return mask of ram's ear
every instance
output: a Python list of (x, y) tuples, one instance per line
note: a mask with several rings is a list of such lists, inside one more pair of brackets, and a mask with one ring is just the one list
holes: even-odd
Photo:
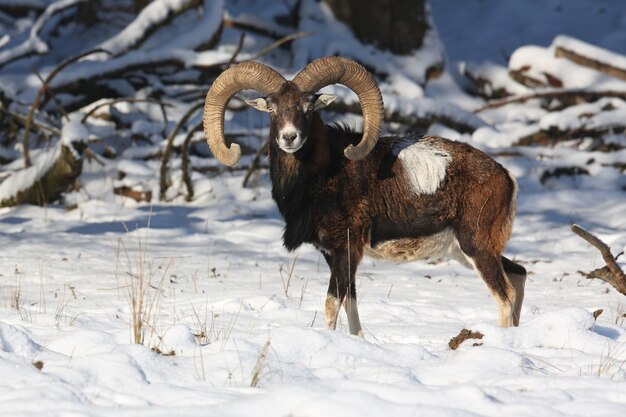
[(337, 97), (336, 95), (330, 94), (321, 94), (316, 96), (313, 106), (313, 110), (316, 111), (323, 108), (327, 106), (334, 101)]
[(266, 112), (270, 112), (272, 111), (268, 103), (266, 98), (260, 97), (262, 98), (252, 99), (246, 99), (243, 101), (247, 104), (260, 111)]

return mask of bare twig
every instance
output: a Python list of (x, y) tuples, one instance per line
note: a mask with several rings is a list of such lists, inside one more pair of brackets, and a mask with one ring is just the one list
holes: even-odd
[(262, 56), (279, 47), (284, 44), (300, 38), (312, 35), (312, 32), (298, 32), (284, 36), (261, 50), (261, 51), (257, 52), (254, 56), (249, 59), (250, 61), (255, 60)]
[(166, 148), (164, 152), (160, 169), (160, 192), (159, 197), (162, 202), (165, 198), (165, 194), (169, 185), (168, 182), (168, 167), (169, 161), (173, 148), (174, 139), (181, 128), (182, 128), (192, 115), (204, 106), (204, 102), (200, 102), (190, 108), (183, 116), (176, 125), (168, 137)]
[(55, 68), (53, 70), (44, 80), (38, 91), (32, 104), (24, 126), (23, 145), (24, 159), (25, 167), (30, 167), (31, 163), (29, 151), (30, 126), (35, 112), (43, 96), (47, 89), (49, 84), (58, 73), (68, 66), (84, 57), (97, 52), (108, 53), (107, 51), (100, 49), (94, 49), (83, 53), (65, 60)]
[(626, 275), (617, 263), (615, 258), (611, 253), (610, 248), (601, 240), (583, 228), (575, 224), (571, 226), (573, 232), (586, 241), (600, 252), (606, 265), (605, 267), (593, 271), (586, 275), (589, 278), (595, 278), (600, 279), (610, 284), (616, 289), (623, 294), (626, 295)]
[(244, 42), (245, 38), (245, 33), (241, 33), (238, 44), (236, 48), (227, 65), (229, 67), (235, 63), (236, 63), (236, 59), (243, 47)]
[[(47, 88), (47, 93), (51, 96), (53, 100), (56, 104), (58, 109), (62, 116), (63, 117), (68, 121), (70, 120), (68, 115), (63, 106), (61, 102), (51, 88)], [(43, 85), (45, 82), (44, 78), (42, 76), (39, 72), (35, 70), (34, 72), (37, 77)]]
[(88, 118), (99, 109), (105, 106), (112, 106), (119, 103), (123, 102), (136, 103), (152, 103), (157, 104), (162, 107), (162, 111), (165, 115), (164, 107), (171, 107), (174, 105), (162, 101), (150, 98), (143, 98), (122, 97), (124, 98), (119, 98), (100, 103), (88, 111), (81, 119), (81, 123), (85, 123)]
[(274, 31), (272, 27), (266, 26), (266, 27), (248, 22), (241, 21), (236, 19), (224, 18), (223, 23), (224, 27), (232, 28), (249, 31), (260, 35), (277, 39), (285, 35)]
[(259, 149), (248, 169), (242, 183), (242, 187), (246, 188), (252, 174), (259, 168), (259, 164), (262, 157), (267, 154), (269, 146), (269, 139), (267, 139)]
[[(60, 136), (62, 132), (57, 128), (31, 119), (31, 124), (30, 128), (34, 127), (40, 130), (45, 130), (53, 134)], [(18, 113), (13, 112), (1, 106), (0, 107), (0, 112), (1, 112), (12, 118), (21, 124), (25, 126), (27, 119), (27, 115), (23, 115)]]
[(183, 181), (186, 186), (187, 190), (187, 195), (186, 200), (190, 202), (193, 198), (194, 194), (193, 184), (191, 180), (190, 169), (191, 171), (191, 162), (189, 158), (189, 147), (191, 140), (196, 132), (201, 131), (203, 127), (203, 122), (201, 121), (194, 126), (189, 130), (184, 142), (181, 150), (182, 166), (182, 177)]

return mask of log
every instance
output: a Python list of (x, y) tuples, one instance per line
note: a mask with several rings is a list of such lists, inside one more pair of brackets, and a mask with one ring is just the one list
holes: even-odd
[(585, 102), (592, 102), (604, 97), (614, 97), (626, 100), (626, 91), (615, 91), (609, 90), (597, 91), (593, 91), (581, 89), (560, 89), (554, 90), (541, 91), (536, 93), (512, 97), (500, 100), (490, 102), (474, 111), (475, 113), (479, 113), (485, 110), (499, 107), (514, 103), (523, 103), (535, 99), (554, 99), (559, 100), (565, 104), (564, 107)]
[[(30, 204), (42, 206), (58, 199), (62, 193), (71, 189), (74, 185), (76, 180), (82, 171), (82, 154), (86, 146), (83, 142), (74, 142), (70, 144), (60, 143), (60, 149), (54, 153), (55, 160), (48, 166), (44, 163), (46, 170), (41, 176), (37, 171), (42, 167), (36, 165), (15, 173), (4, 181), (0, 187), (0, 192), (4, 194), (15, 186), (15, 193), (11, 195), (9, 191), (0, 201), (0, 207), (8, 207), (23, 204)], [(31, 184), (20, 190), (18, 184), (32, 175), (33, 180)]]
[(53, 16), (79, 4), (86, 0), (61, 0), (49, 5), (44, 12), (31, 27), (29, 35), (27, 39), (18, 45), (8, 50), (0, 51), (0, 68), (9, 63), (36, 54), (42, 55), (47, 53), (49, 49), (48, 45), (39, 37), (41, 31), (44, 26)]
[(626, 57), (568, 36), (560, 35), (554, 39), (552, 46), (555, 50), (555, 56), (567, 59), (579, 65), (587, 67), (619, 79), (626, 81)]
[(599, 279), (608, 283), (621, 293), (626, 295), (626, 275), (616, 262), (616, 257), (613, 256), (608, 245), (585, 229), (578, 225), (574, 224), (571, 228), (573, 232), (586, 241), (600, 252), (606, 265), (607, 266), (594, 270), (587, 274), (585, 274), (588, 279)]
[[(448, 114), (435, 108), (431, 111), (405, 112), (385, 110), (384, 121), (388, 123), (396, 123), (407, 126), (414, 129), (420, 129), (425, 130), (431, 125), (435, 123), (439, 123), (449, 127), (461, 133), (472, 133), (481, 125), (488, 125), (479, 118), (462, 120), (456, 117), (452, 114)], [(326, 108), (329, 111), (340, 113), (361, 114), (361, 108), (359, 102), (347, 103), (338, 98)], [(425, 104), (427, 100), (422, 100), (421, 103)], [(473, 114), (468, 112), (468, 116)]]
[(182, 3), (169, 0), (156, 0), (146, 5), (136, 18), (121, 31), (114, 36), (108, 39), (99, 45), (99, 48), (109, 51), (114, 56), (118, 56), (139, 47), (156, 31), (161, 27), (166, 25), (176, 17), (193, 7), (197, 7), (200, 3), (200, 0), (184, 0)]

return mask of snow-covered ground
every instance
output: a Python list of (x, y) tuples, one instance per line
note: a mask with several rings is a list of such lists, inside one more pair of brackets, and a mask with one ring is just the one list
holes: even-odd
[[(133, 159), (129, 152), (116, 160), (85, 161), (80, 190), (65, 196), (71, 211), (61, 206), (0, 208), (0, 416), (332, 416), (626, 416), (626, 298), (607, 284), (580, 275), (604, 264), (599, 253), (569, 230), (573, 222), (588, 228), (609, 244), (615, 255), (626, 247), (626, 176), (612, 165), (626, 162), (626, 150), (598, 152), (591, 138), (549, 147), (514, 146), (515, 141), (540, 129), (576, 127), (584, 113), (589, 127), (609, 126), (622, 116), (626, 103), (618, 98), (548, 112), (534, 103), (511, 105), (478, 113), (486, 123), (469, 135), (435, 124), (429, 131), (468, 142), (494, 155), (519, 179), (518, 215), (507, 253), (529, 270), (520, 328), (498, 328), (496, 307), (484, 283), (474, 273), (451, 261), (397, 265), (365, 259), (356, 276), (364, 338), (349, 335), (343, 312), (336, 332), (324, 330), (324, 304), (329, 273), (323, 258), (309, 245), (290, 255), (281, 245), (283, 222), (271, 198), (267, 171), (260, 171), (250, 188), (242, 188), (242, 170), (216, 176), (193, 172), (195, 199), (191, 203), (178, 196), (169, 203), (139, 203), (112, 193), (117, 170), (125, 172), (127, 184), (138, 183), (158, 196), (159, 161)], [(557, 33), (572, 35), (623, 54), (608, 40), (620, 38), (624, 32), (601, 35), (598, 27), (619, 2), (551, 2), (567, 15), (563, 28), (574, 27), (589, 11), (579, 5), (607, 8), (586, 19), (589, 37), (550, 25), (549, 14), (534, 22), (538, 2), (481, 1), (496, 17), (474, 10), (483, 20), (460, 27), (458, 16), (471, 5), (431, 0), (439, 34), (451, 59), (500, 62), (499, 47), (512, 51), (531, 42), (547, 48)], [(405, 81), (390, 80), (386, 92), (392, 105), (435, 106), (440, 95), (471, 112), (478, 100), (459, 93), (447, 75), (427, 87), (428, 100), (414, 102), (389, 86), (402, 86)], [(144, 345), (133, 344), (133, 296), (144, 296)], [(544, 39), (521, 39), (508, 33), (500, 16), (508, 16), (533, 33), (557, 32)], [(447, 342), (464, 328), (484, 333), (483, 340), (466, 340), (458, 350), (450, 350)], [(502, 46), (480, 37), (453, 38), (450, 22), (457, 20), (457, 33), (478, 28), (502, 42)], [(544, 175), (563, 167), (584, 167), (589, 175)], [(604, 140), (624, 147), (624, 133), (606, 134)], [(171, 161), (174, 187), (181, 185), (179, 161)], [(473, 49), (486, 55), (462, 55), (459, 51)], [(447, 4), (451, 15), (447, 21), (442, 8)], [(192, 155), (194, 167), (205, 161)], [(226, 128), (239, 127), (235, 118)], [(593, 312), (604, 310), (595, 320)]]

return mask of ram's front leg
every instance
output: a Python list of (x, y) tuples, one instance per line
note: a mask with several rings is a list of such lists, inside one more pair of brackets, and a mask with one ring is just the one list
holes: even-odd
[(333, 330), (335, 329), (341, 306), (343, 304), (348, 317), (349, 330), (352, 335), (363, 335), (358, 312), (355, 279), (356, 270), (362, 257), (362, 250), (352, 248), (350, 251), (343, 249), (334, 250), (329, 253), (324, 253), (325, 258), (331, 270), (331, 274), (325, 307), (326, 327)]

